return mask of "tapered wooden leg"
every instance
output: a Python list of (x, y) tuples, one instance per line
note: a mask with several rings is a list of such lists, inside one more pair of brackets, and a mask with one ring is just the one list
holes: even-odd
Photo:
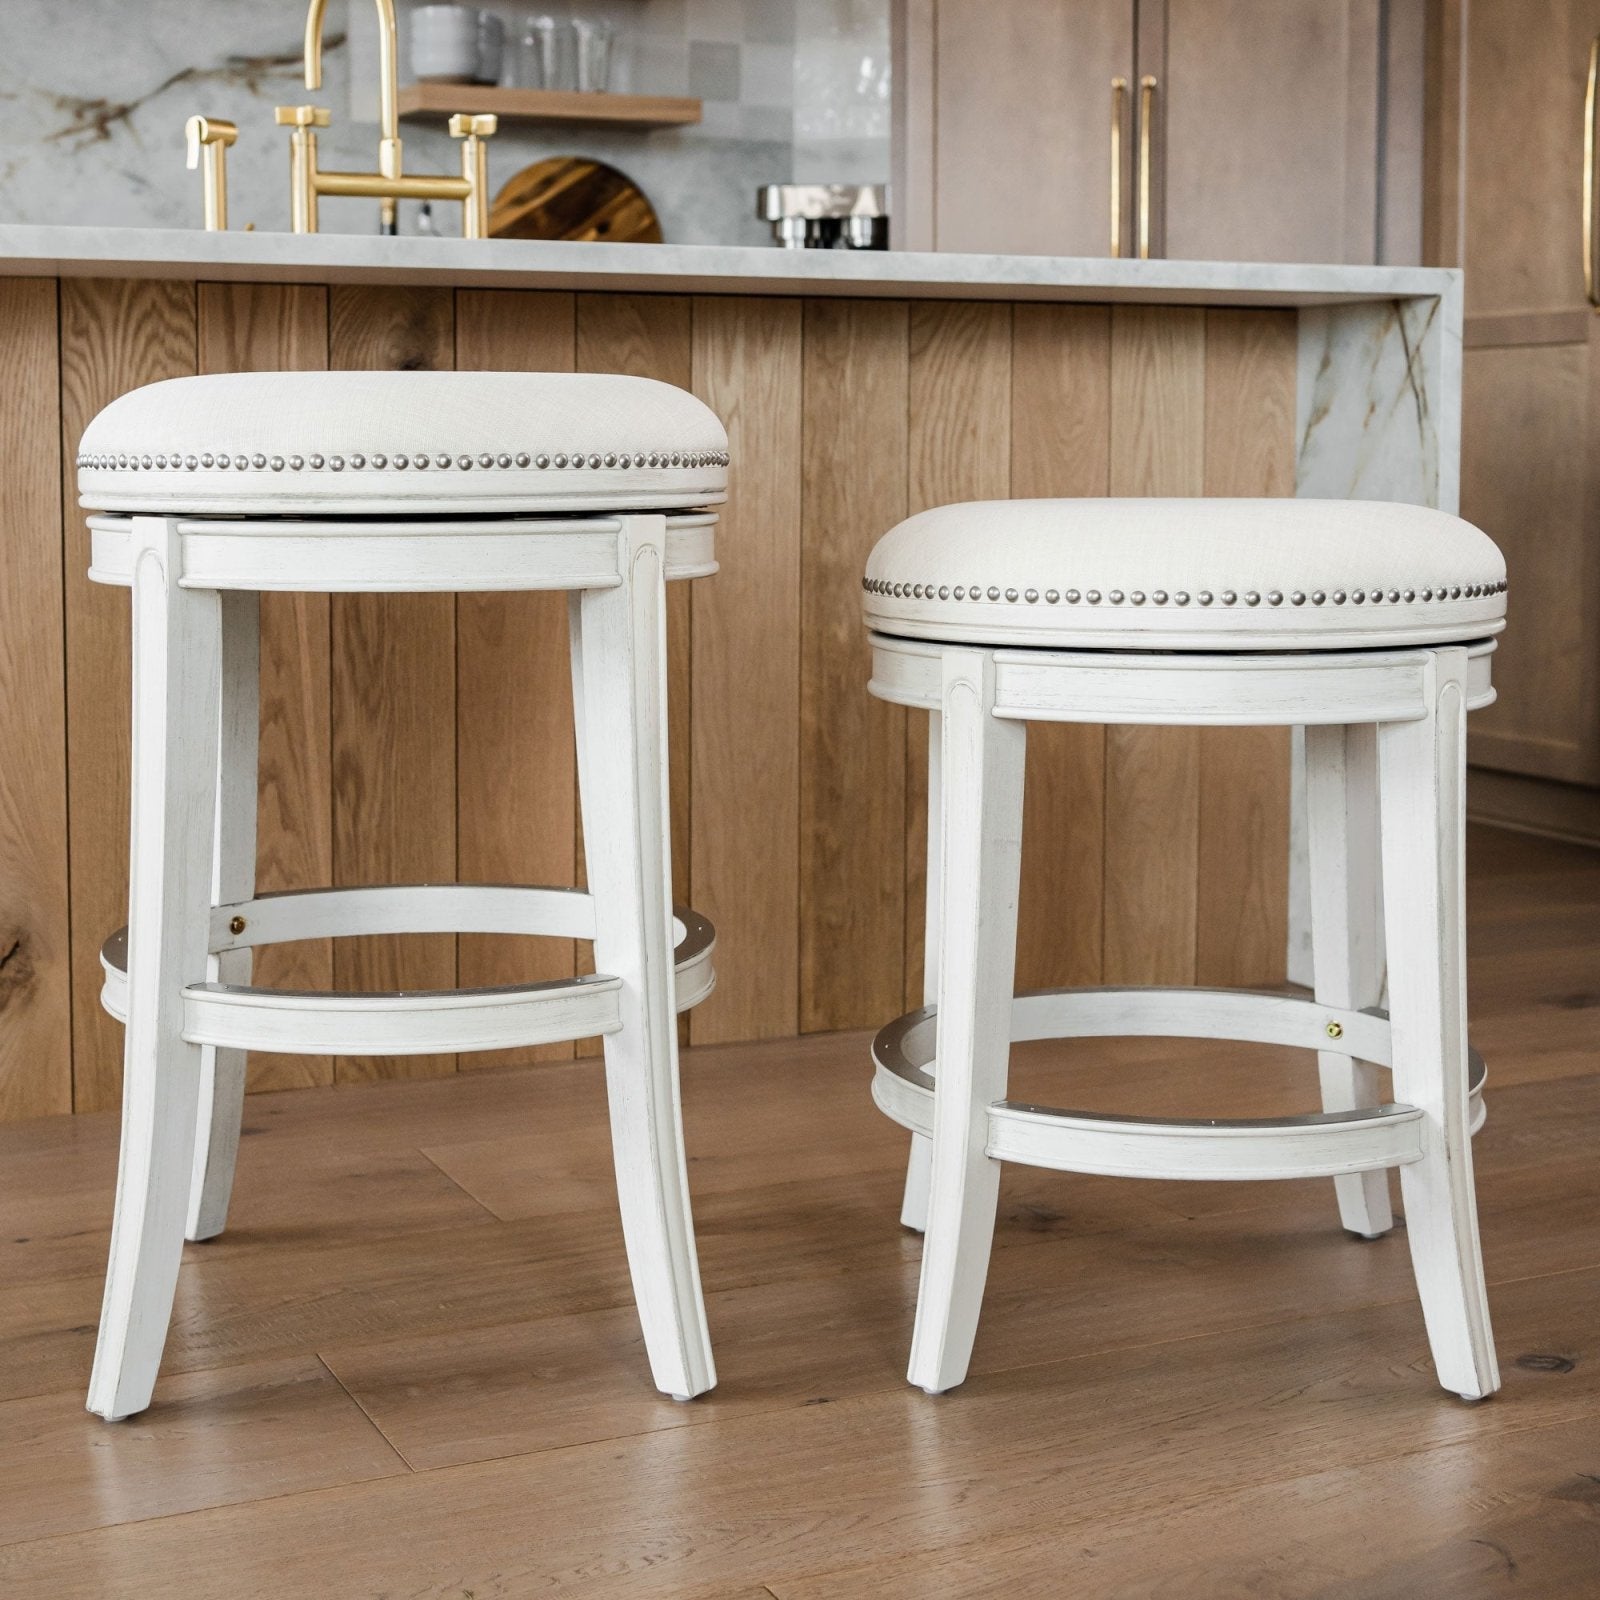
[(217, 757), (220, 608), (216, 592), (179, 589), (181, 553), (176, 521), (141, 517), (133, 523), (133, 739), (128, 1004), (118, 1191), (100, 1328), (87, 1407), (110, 1421), (138, 1413), (149, 1404), (167, 1331), (183, 1243), (199, 1095), (201, 1050), (182, 1039), (183, 987), (206, 978)]
[[(1305, 731), (1309, 888), (1313, 934), (1314, 990), (1317, 1001), (1332, 1007), (1357, 1010), (1378, 1005), (1385, 975), (1378, 831), (1377, 728), (1367, 725), (1309, 727)], [(1333, 1113), (1375, 1107), (1384, 1102), (1380, 1069), (1331, 1047), (1318, 1053), (1323, 1109)], [(1339, 1176), (1334, 1180), (1341, 1222), (1347, 1230), (1371, 1239), (1391, 1230), (1393, 1222), (1386, 1169)]]
[(621, 1029), (604, 1040), (616, 1178), (631, 1275), (654, 1381), (661, 1390), (683, 1400), (714, 1387), (715, 1375), (699, 1279), (684, 1154), (675, 1009), (667, 755), (664, 518), (625, 518), (619, 538), (621, 587), (577, 593), (570, 604), (573, 674), (585, 856), (596, 918), (595, 969), (622, 978)]
[[(936, 1004), (939, 969), (940, 879), (942, 848), (941, 818), (942, 814), (941, 774), (942, 716), (936, 711), (929, 714), (928, 747), (926, 893), (924, 943), (924, 1004)], [(925, 1135), (912, 1133), (901, 1215), (902, 1226), (918, 1232), (925, 1231), (931, 1169), (931, 1142)]]
[[(222, 594), (220, 750), (212, 889), (213, 905), (236, 903), (252, 899), (255, 891), (257, 784), (257, 760), (259, 741), (259, 598), (254, 592), (230, 591)], [(246, 1080), (247, 1052), (202, 1046), (200, 1098), (186, 1232), (191, 1241), (218, 1236), (225, 1229), (238, 1148)], [(251, 978), (252, 950), (245, 947), (209, 957), (210, 981), (247, 985)]]
[(1465, 650), (1451, 648), (1431, 653), (1426, 671), (1426, 715), (1420, 720), (1381, 725), (1378, 733), (1382, 837), (1395, 1098), (1423, 1110), (1423, 1159), (1401, 1167), (1402, 1198), (1411, 1253), (1436, 1370), (1443, 1388), (1475, 1400), (1499, 1387), (1479, 1240), (1474, 1190), (1467, 1074), (1464, 916)]
[(942, 709), (942, 840), (939, 901), (938, 1019), (931, 1177), (917, 1312), (908, 1378), (931, 1394), (947, 1391), (966, 1377), (992, 1247), (1000, 1163), (986, 1155), (989, 1104), (1004, 1098), (1009, 1057), (1022, 825), (1025, 724), (994, 717), (994, 657), (984, 652), (952, 649), (945, 652)]

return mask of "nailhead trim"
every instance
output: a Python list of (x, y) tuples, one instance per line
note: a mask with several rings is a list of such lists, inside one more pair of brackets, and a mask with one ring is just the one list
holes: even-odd
[(727, 451), (661, 452), (631, 454), (531, 454), (527, 452), (471, 455), (440, 452), (431, 458), (422, 453), (409, 457), (403, 453), (324, 457), (320, 454), (283, 456), (188, 454), (78, 454), (75, 465), (80, 469), (107, 471), (227, 469), (247, 470), (302, 471), (342, 470), (347, 463), (355, 470), (367, 469), (403, 471), (409, 467), (469, 470), (551, 468), (632, 470), (645, 469), (727, 467), (731, 460)]
[[(1420, 589), (1322, 590), (1283, 592), (1274, 589), (1264, 594), (1247, 590), (1242, 596), (1244, 607), (1302, 606), (1393, 604), (1484, 598), (1508, 591), (1506, 580), (1494, 584), (1442, 585)], [(1103, 597), (1099, 590), (1055, 589), (1019, 591), (1009, 587), (1003, 594), (1004, 603), (1035, 603), (1099, 606), (1103, 601), (1110, 606), (1188, 606), (1192, 598), (1187, 592), (1109, 590)], [(1000, 602), (1003, 592), (996, 586), (945, 587), (863, 578), (863, 589), (869, 594), (898, 599), (945, 599)], [(1241, 598), (1237, 591), (1225, 590), (1216, 595), (1203, 589), (1192, 597), (1201, 607), (1236, 608)]]

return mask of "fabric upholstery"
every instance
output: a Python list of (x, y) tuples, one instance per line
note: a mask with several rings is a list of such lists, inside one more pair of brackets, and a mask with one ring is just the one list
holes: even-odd
[(96, 416), (83, 435), (78, 461), (80, 503), (93, 510), (193, 514), (492, 514), (702, 507), (726, 499), (727, 437), (716, 416), (694, 396), (656, 380), (601, 374), (490, 372), (273, 372), (187, 377), (154, 384), (119, 397)]
[(864, 583), (865, 620), (881, 633), (952, 641), (1057, 648), (1297, 649), (1396, 646), (1482, 638), (1502, 630), (1505, 611), (1505, 565), (1499, 550), (1483, 532), (1457, 517), (1423, 507), (1379, 502), (1266, 499), (980, 501), (942, 506), (910, 517), (881, 538), (869, 558)]

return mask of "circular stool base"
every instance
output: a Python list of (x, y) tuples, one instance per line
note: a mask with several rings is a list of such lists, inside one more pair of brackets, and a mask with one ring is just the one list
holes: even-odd
[[(1348, 1112), (1247, 1120), (1161, 1119), (1082, 1112), (1006, 1101), (989, 1106), (986, 1153), (993, 1158), (1060, 1170), (1115, 1176), (1225, 1180), (1333, 1176), (1406, 1164), (1421, 1159), (1421, 1109), (1398, 1103)], [(1096, 1037), (1192, 1037), (1337, 1051), (1384, 1067), (1392, 1064), (1387, 1012), (1340, 1010), (1306, 998), (1244, 991), (1184, 988), (1106, 988), (1041, 991), (1017, 995), (1012, 1006), (1011, 1041)], [(884, 1027), (873, 1040), (875, 1102), (888, 1116), (913, 1132), (931, 1136), (933, 1130), (937, 1007), (924, 1007)], [(1484, 1062), (1468, 1049), (1468, 1083), (1473, 1133), (1483, 1123)]]
[[(185, 987), (183, 1036), (188, 1042), (225, 1048), (309, 1054), (384, 1055), (446, 1053), (522, 1047), (613, 1033), (620, 1027), (620, 977), (598, 973), (563, 980), (486, 988), (374, 993), (299, 992), (212, 982)], [(382, 934), (467, 933), (594, 938), (593, 897), (581, 890), (522, 886), (408, 885), (285, 892), (212, 909), (211, 953), (297, 940)], [(714, 988), (714, 930), (707, 920), (687, 908), (674, 908), (677, 1010), (683, 1011), (702, 1001)], [(102, 1006), (125, 1022), (128, 1002), (126, 927), (113, 934), (102, 947)]]

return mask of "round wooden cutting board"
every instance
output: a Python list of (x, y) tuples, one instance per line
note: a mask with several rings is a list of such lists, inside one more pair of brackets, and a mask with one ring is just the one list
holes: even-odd
[(661, 224), (648, 198), (625, 174), (602, 162), (578, 157), (555, 157), (536, 162), (515, 174), (493, 198), (488, 231), (496, 237), (617, 242), (662, 242)]

